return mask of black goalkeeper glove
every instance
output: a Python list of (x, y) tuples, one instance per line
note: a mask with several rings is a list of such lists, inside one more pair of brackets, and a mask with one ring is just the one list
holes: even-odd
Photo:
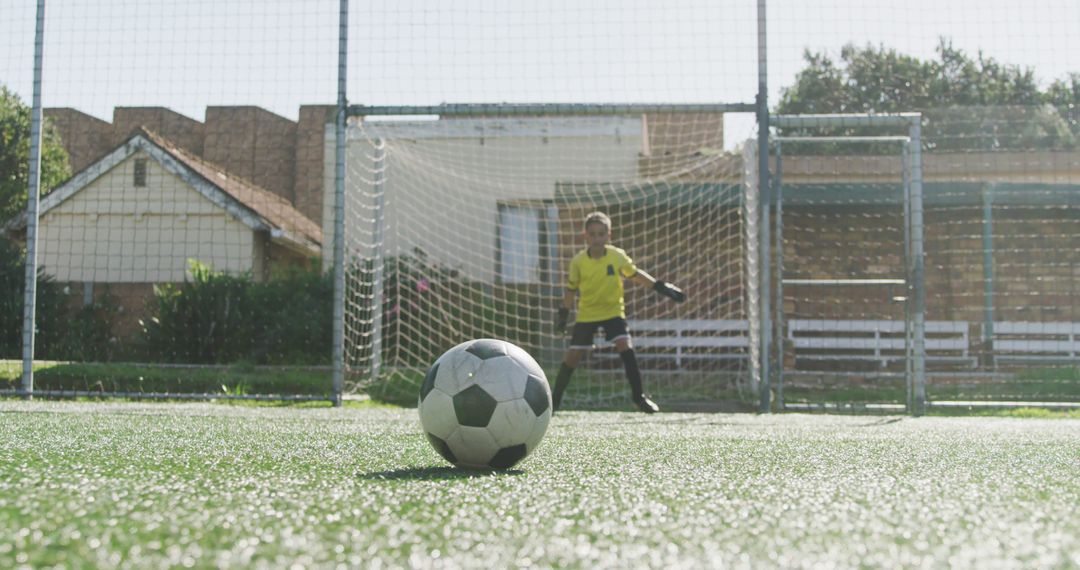
[(673, 300), (678, 303), (683, 303), (686, 299), (686, 295), (681, 289), (674, 285), (657, 279), (653, 287), (656, 292)]
[(566, 330), (568, 322), (569, 310), (565, 308), (559, 307), (555, 320), (554, 327), (556, 334), (562, 334)]

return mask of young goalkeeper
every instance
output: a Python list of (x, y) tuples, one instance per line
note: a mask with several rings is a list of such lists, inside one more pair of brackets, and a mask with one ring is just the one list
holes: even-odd
[(604, 330), (605, 338), (614, 344), (624, 365), (633, 401), (641, 411), (652, 414), (659, 411), (659, 407), (644, 394), (641, 377), (626, 320), (623, 281), (628, 279), (680, 303), (685, 301), (685, 294), (676, 286), (656, 279), (636, 267), (625, 251), (608, 243), (611, 237), (611, 219), (603, 213), (594, 212), (586, 216), (584, 234), (588, 247), (576, 254), (570, 262), (568, 282), (555, 322), (555, 334), (561, 334), (566, 330), (569, 313), (577, 296), (577, 313), (570, 344), (556, 379), (553, 394), (553, 409), (558, 410), (562, 396), (577, 365), (592, 348), (594, 335), (600, 329)]

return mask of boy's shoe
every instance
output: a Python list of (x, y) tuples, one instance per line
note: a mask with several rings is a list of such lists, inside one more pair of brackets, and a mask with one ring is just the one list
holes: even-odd
[(658, 405), (646, 396), (642, 396), (639, 398), (635, 398), (634, 401), (640, 411), (649, 414), (655, 413), (659, 411)]

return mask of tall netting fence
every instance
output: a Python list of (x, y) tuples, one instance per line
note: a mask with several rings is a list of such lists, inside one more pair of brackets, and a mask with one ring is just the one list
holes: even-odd
[[(513, 341), (532, 353), (554, 379), (569, 343), (567, 331), (552, 327), (567, 284), (570, 259), (585, 247), (583, 221), (588, 212), (603, 211), (613, 218), (612, 245), (625, 249), (640, 269), (684, 288), (690, 300), (679, 306), (627, 281), (626, 312), (646, 390), (663, 405), (712, 405), (746, 398), (750, 370), (741, 143), (753, 135), (757, 68), (757, 7), (754, 3), (683, 1), (661, 4), (591, 3), (568, 5), (377, 3), (359, 9), (368, 31), (351, 45), (363, 62), (351, 88), (345, 187), (345, 389), (393, 401), (414, 401), (425, 372), (443, 351), (469, 338), (492, 337)], [(576, 372), (564, 402), (573, 407), (627, 407), (630, 393), (620, 357), (599, 337), (595, 349)]]
[[(740, 156), (722, 152), (702, 153), (700, 149), (722, 147), (720, 113), (643, 113), (638, 115), (560, 116), (560, 109), (536, 107), (533, 117), (450, 117), (433, 120), (362, 118), (350, 128), (346, 199), (347, 286), (346, 303), (348, 386), (393, 400), (414, 398), (427, 367), (447, 348), (471, 338), (500, 338), (516, 343), (538, 358), (553, 379), (570, 341), (565, 332), (552, 326), (566, 287), (570, 259), (584, 248), (584, 217), (597, 210), (607, 213), (613, 221), (613, 244), (626, 250), (640, 269), (684, 288), (690, 299), (677, 305), (627, 281), (626, 312), (639, 363), (651, 395), (670, 405), (714, 404), (749, 398), (749, 326), (747, 306), (743, 161)], [(581, 368), (565, 399), (570, 406), (621, 406), (629, 397), (621, 359), (599, 336), (596, 349)]]
[[(323, 136), (326, 122), (334, 120), (339, 2), (165, 1), (130, 2), (113, 0), (92, 3), (52, 0), (44, 2), (6, 2), (0, 11), (1, 167), (3, 286), (0, 390), (21, 391), (25, 268), (30, 252), (37, 263), (33, 391), (36, 396), (112, 394), (135, 397), (331, 398), (331, 278), (321, 272)], [(40, 90), (44, 121), (41, 198), (36, 220), (27, 215), (27, 171), (37, 23), (43, 31)], [(35, 3), (45, 10), (37, 21)], [(35, 251), (28, 240), (36, 231)]]
[[(770, 85), (779, 91), (769, 107), (776, 114), (853, 114), (920, 112), (923, 208), (925, 328), (925, 397), (928, 408), (994, 406), (1075, 407), (1080, 399), (1074, 331), (1077, 323), (1076, 255), (1078, 87), (1075, 51), (1078, 42), (1065, 23), (1080, 17), (1074, 4), (1049, 0), (1026, 5), (961, 1), (938, 7), (932, 3), (855, 7), (838, 17), (835, 4), (800, 7), (770, 3)], [(784, 323), (773, 346), (784, 380), (783, 402), (793, 408), (821, 405), (864, 406), (871, 404), (910, 405), (911, 353), (904, 326), (914, 294), (904, 284), (903, 168), (894, 144), (782, 143), (781, 165), (776, 164), (777, 137), (823, 136), (854, 137), (898, 134), (887, 129), (854, 127), (828, 129), (775, 128), (772, 151), (773, 174), (780, 173), (782, 237), (778, 259)], [(829, 13), (825, 28), (803, 25), (822, 16), (822, 9)], [(792, 69), (789, 80), (775, 83), (783, 68)], [(823, 29), (837, 41), (816, 32)]]
[[(499, 336), (526, 346), (552, 373), (567, 340), (550, 327), (569, 256), (580, 246), (581, 217), (594, 208), (614, 217), (614, 240), (646, 271), (684, 287), (691, 299), (678, 307), (630, 285), (626, 300), (631, 329), (644, 358), (646, 391), (671, 404), (760, 400), (759, 379), (771, 404), (971, 405), (998, 402), (1075, 406), (1078, 396), (1075, 269), (1080, 81), (1075, 57), (1080, 6), (1065, 0), (878, 3), (708, 0), (521, 5), (496, 2), (194, 0), (190, 2), (40, 1), (6, 4), (0, 22), (0, 209), (1, 223), (0, 391), (23, 390), (25, 267), (36, 260), (33, 362), (35, 393), (335, 398), (338, 378), (347, 392), (405, 402), (430, 359), (469, 336)], [(778, 137), (879, 137), (899, 134), (879, 127), (772, 128), (769, 148), (755, 149), (757, 101), (775, 115), (919, 113), (922, 171), (906, 182), (899, 142), (783, 144), (778, 165)], [(600, 342), (567, 394), (575, 405), (624, 407), (627, 393), (616, 356)], [(39, 86), (44, 119), (39, 217), (26, 214), (34, 88)], [(903, 195), (918, 176), (925, 254), (911, 260)], [(926, 346), (912, 349), (911, 304), (921, 294)], [(333, 273), (335, 237), (346, 241), (340, 282)], [(43, 30), (41, 82), (35, 85), (35, 31)], [(770, 177), (754, 171), (755, 153), (769, 153)], [(344, 356), (335, 363), (335, 323), (344, 331)], [(914, 291), (911, 270), (921, 261), (922, 287)], [(344, 302), (334, 307), (335, 286), (344, 281)]]
[[(736, 399), (749, 369), (741, 142), (753, 136), (757, 70), (757, 7), (754, 3), (684, 0), (658, 5), (601, 3), (527, 6), (494, 2), (192, 2), (50, 2), (44, 16), (43, 102), (48, 150), (39, 219), (26, 216), (25, 179), (3, 221), (12, 295), (4, 317), (4, 390), (19, 392), (23, 271), (29, 255), (38, 261), (33, 393), (335, 398), (335, 323), (345, 330), (343, 378), (345, 394), (414, 402), (417, 376), (452, 345), (480, 336), (505, 338), (528, 348), (551, 371), (567, 342), (550, 328), (569, 258), (579, 248), (582, 216), (597, 208), (615, 219), (614, 239), (644, 270), (684, 287), (691, 300), (678, 307), (631, 287), (626, 299), (633, 333), (638, 337), (648, 392), (667, 402)], [(34, 91), (35, 15), (32, 4), (4, 11), (0, 76), (16, 108), (26, 113)], [(576, 377), (568, 404), (622, 406), (628, 392), (609, 347), (601, 346)], [(345, 302), (335, 307), (335, 219), (343, 216)], [(511, 111), (445, 112), (498, 104)], [(342, 170), (346, 211), (336, 208)]]

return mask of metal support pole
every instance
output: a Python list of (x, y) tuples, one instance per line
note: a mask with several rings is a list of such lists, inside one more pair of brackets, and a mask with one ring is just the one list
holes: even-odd
[(911, 222), (911, 195), (910, 172), (911, 166), (910, 141), (905, 141), (902, 146), (902, 169), (904, 264), (904, 322), (905, 344), (905, 383), (906, 391), (905, 408), (908, 413), (914, 413), (914, 406), (913, 357), (914, 353), (913, 340), (913, 306), (912, 299), (914, 291), (913, 282), (913, 270), (911, 240), (912, 231)]
[(783, 394), (784, 382), (784, 324), (785, 320), (783, 279), (784, 271), (783, 237), (784, 229), (783, 221), (782, 162), (782, 141), (776, 140), (776, 170), (773, 181), (776, 206), (776, 233), (775, 246), (776, 268), (776, 306), (775, 311), (776, 317), (776, 331), (775, 342), (777, 354), (776, 375), (776, 406), (779, 411), (784, 411), (784, 398)]
[(771, 284), (770, 266), (771, 262), (769, 245), (770, 234), (769, 210), (771, 203), (769, 177), (769, 121), (767, 83), (766, 0), (758, 0), (757, 12), (758, 28), (758, 92), (757, 97), (759, 189), (762, 195), (761, 204), (761, 272), (760, 297), (762, 305), (761, 310), (761, 379), (759, 409), (759, 413), (767, 413), (771, 411), (770, 376), (771, 337), (770, 292)]
[(916, 118), (910, 122), (909, 130), (912, 165), (911, 172), (911, 230), (914, 298), (913, 299), (913, 327), (914, 355), (913, 361), (914, 405), (913, 416), (922, 416), (925, 412), (927, 400), (926, 384), (925, 337), (925, 314), (926, 302), (925, 293), (923, 182), (921, 143), (921, 120)]
[(42, 130), (42, 83), (45, 12), (45, 0), (38, 0), (36, 18), (34, 68), (31, 120), (27, 217), (27, 249), (25, 265), (23, 330), (23, 367), (22, 382), (25, 398), (33, 399), (33, 370), (36, 318), (37, 253), (38, 214), (39, 210)]
[(984, 309), (983, 341), (984, 351), (989, 360), (987, 364), (992, 367), (994, 366), (993, 358), (994, 310), (994, 270), (993, 227), (993, 198), (994, 184), (987, 183), (982, 186), (983, 218), (983, 230), (982, 234), (983, 256)]
[(345, 275), (344, 211), (346, 139), (347, 94), (348, 0), (340, 0), (337, 102), (335, 129), (335, 185), (334, 230), (334, 289), (333, 293), (334, 313), (333, 338), (333, 405), (339, 408), (342, 404), (343, 381), (345, 364), (344, 345), (344, 303)]
[(381, 370), (383, 295), (384, 259), (383, 252), (385, 172), (386, 164), (386, 144), (382, 138), (377, 138), (374, 160), (374, 224), (372, 242), (373, 251), (372, 314), (372, 326), (370, 379), (373, 383), (378, 377)]

